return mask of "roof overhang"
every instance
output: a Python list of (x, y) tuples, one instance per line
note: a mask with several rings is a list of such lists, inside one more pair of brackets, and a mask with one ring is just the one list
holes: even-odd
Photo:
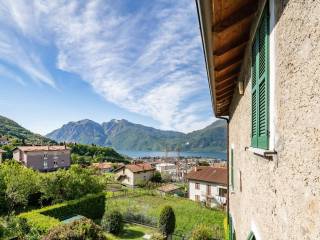
[(250, 37), (251, 26), (254, 20), (258, 7), (258, 0), (196, 0), (198, 14), (201, 34), (206, 64), (208, 78), (213, 108), (214, 112), (216, 116), (229, 116), (229, 109), (241, 69), (246, 47)]

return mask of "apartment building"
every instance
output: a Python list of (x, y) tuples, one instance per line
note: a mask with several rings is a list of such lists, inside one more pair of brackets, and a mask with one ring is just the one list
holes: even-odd
[(52, 171), (56, 170), (60, 168), (69, 168), (71, 163), (70, 150), (68, 147), (64, 146), (21, 146), (14, 149), (13, 154), (13, 159), (20, 162), (27, 167), (32, 168), (36, 170), (43, 171)]
[(248, 239), (266, 240), (289, 239), (320, 239), (320, 111), (320, 1), (286, 0), (196, 0), (213, 108), (215, 115), (228, 120), (229, 200), (229, 220), (231, 239), (243, 240)]

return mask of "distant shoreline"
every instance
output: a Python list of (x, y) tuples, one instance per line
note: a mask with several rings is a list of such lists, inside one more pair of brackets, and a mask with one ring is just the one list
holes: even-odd
[[(157, 157), (166, 157), (164, 156), (172, 157), (176, 157), (178, 156), (178, 152), (167, 152), (157, 151), (139, 151), (121, 150), (117, 150), (119, 149), (115, 150), (121, 154), (128, 156), (132, 158), (136, 158)], [(227, 155), (226, 152), (180, 152), (179, 155), (181, 157), (187, 157), (202, 158), (206, 158), (219, 159), (226, 160)]]

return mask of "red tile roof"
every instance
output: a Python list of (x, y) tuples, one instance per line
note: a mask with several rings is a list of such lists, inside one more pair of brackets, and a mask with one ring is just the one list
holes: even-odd
[(93, 163), (92, 166), (99, 169), (109, 169), (113, 167), (113, 164), (109, 162), (103, 162), (99, 163)]
[(147, 171), (155, 171), (155, 168), (150, 165), (152, 164), (146, 163), (138, 163), (134, 164), (129, 164), (119, 168), (115, 171), (117, 171), (123, 168), (124, 167), (125, 167), (131, 171), (135, 173)]
[(225, 168), (217, 168), (209, 166), (207, 167), (198, 167), (187, 174), (186, 178), (190, 180), (194, 180), (220, 184), (227, 185), (227, 169)]

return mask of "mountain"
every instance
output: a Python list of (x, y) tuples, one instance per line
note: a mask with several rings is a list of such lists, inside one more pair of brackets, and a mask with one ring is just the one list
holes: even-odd
[(47, 137), (56, 141), (61, 142), (76, 142), (84, 144), (91, 144), (104, 145), (106, 137), (104, 130), (101, 125), (91, 120), (86, 119), (76, 122), (70, 122), (62, 126), (61, 128), (54, 131), (47, 135)]
[(49, 138), (59, 142), (65, 141), (68, 142), (75, 142), (88, 144), (92, 143), (103, 146), (111, 146), (119, 150), (155, 151), (174, 150), (180, 149), (182, 151), (225, 151), (226, 145), (226, 125), (225, 121), (221, 120), (216, 121), (210, 125), (203, 129), (186, 134), (181, 132), (173, 131), (166, 131), (157, 129), (139, 124), (132, 123), (126, 120), (113, 120), (99, 124), (90, 120), (83, 120), (76, 122), (70, 122), (64, 125), (60, 128), (46, 135)]
[(9, 139), (15, 139), (22, 142), (23, 141), (27, 144), (36, 144), (34, 145), (41, 144), (53, 143), (55, 142), (50, 139), (42, 136), (38, 134), (35, 134), (19, 125), (19, 124), (10, 119), (7, 118), (0, 115), (0, 135), (3, 136), (9, 137)]

